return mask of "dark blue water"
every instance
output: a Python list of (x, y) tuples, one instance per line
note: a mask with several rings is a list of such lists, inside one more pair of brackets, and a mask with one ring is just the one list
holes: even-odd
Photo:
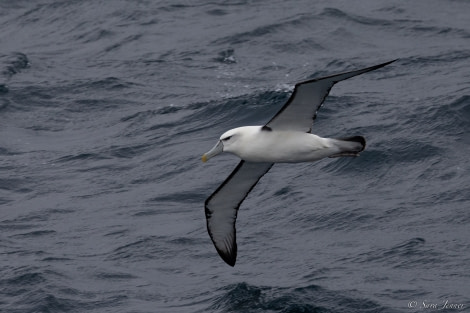
[[(470, 19), (470, 1), (392, 1), (225, 1), (90, 1), (0, 1), (0, 312), (436, 312), (446, 303), (460, 306), (439, 311), (460, 312), (470, 311)], [(206, 231), (203, 203), (239, 162), (234, 156), (220, 156), (203, 165), (199, 157), (212, 147), (223, 131), (238, 126), (263, 124), (272, 117), (288, 98), (296, 81), (377, 64), (396, 58), (400, 60), (380, 70), (337, 84), (319, 114), (312, 132), (329, 137), (364, 135), (369, 144), (359, 158), (327, 159), (312, 164), (276, 164), (241, 205), (237, 222), (239, 254), (236, 267), (230, 268), (219, 258)]]

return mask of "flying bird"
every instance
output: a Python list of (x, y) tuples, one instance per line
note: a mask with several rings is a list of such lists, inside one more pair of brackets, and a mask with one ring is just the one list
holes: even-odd
[(305, 81), (296, 84), (292, 95), (276, 115), (267, 124), (260, 126), (247, 126), (231, 129), (224, 133), (214, 147), (202, 156), (203, 163), (222, 152), (227, 152), (237, 155), (241, 160), (238, 165), (228, 177), (205, 201), (205, 212), (208, 232), (217, 251), (222, 259), (231, 266), (235, 265), (237, 254), (236, 231), (235, 224), (239, 207), (246, 197), (263, 175), (267, 173), (274, 163), (282, 162), (287, 163), (316, 161), (328, 157), (354, 157), (364, 150), (366, 143), (365, 138), (361, 136), (356, 136), (341, 138), (323, 138), (311, 133), (311, 129), (317, 113), (334, 84), (361, 74), (381, 68), (395, 61), (385, 63), (362, 69)]

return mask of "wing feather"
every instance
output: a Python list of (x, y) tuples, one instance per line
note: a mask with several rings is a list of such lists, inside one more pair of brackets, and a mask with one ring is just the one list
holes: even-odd
[(248, 194), (264, 174), (272, 167), (273, 163), (259, 163), (247, 162), (242, 160), (231, 174), (205, 202), (205, 212), (207, 224), (207, 229), (216, 249), (223, 260), (229, 265), (234, 266), (237, 254), (236, 233), (235, 224), (239, 207)]
[(284, 130), (310, 132), (313, 122), (316, 117), (316, 113), (323, 103), (329, 92), (335, 83), (371, 71), (381, 68), (395, 61), (394, 60), (385, 63), (362, 69), (310, 80), (296, 84), (293, 93), (284, 106), (280, 110), (265, 126), (269, 127), (275, 130)]

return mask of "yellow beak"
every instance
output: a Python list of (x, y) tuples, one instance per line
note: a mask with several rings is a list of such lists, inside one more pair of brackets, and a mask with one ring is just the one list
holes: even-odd
[(207, 161), (211, 158), (218, 154), (222, 153), (224, 147), (222, 141), (219, 140), (215, 146), (209, 151), (202, 155), (202, 162), (206, 162)]

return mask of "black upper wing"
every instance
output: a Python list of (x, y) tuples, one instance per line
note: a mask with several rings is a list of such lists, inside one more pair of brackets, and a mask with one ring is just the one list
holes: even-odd
[(273, 163), (259, 163), (247, 162), (242, 160), (231, 174), (205, 202), (205, 210), (208, 232), (219, 254), (227, 264), (234, 266), (237, 254), (236, 233), (235, 223), (239, 206), (259, 180), (272, 167)]
[(394, 60), (382, 64), (362, 69), (334, 75), (310, 80), (296, 84), (293, 93), (287, 102), (275, 116), (265, 125), (275, 130), (284, 130), (310, 132), (316, 113), (329, 93), (334, 84), (340, 81), (371, 71), (381, 68), (395, 61)]

